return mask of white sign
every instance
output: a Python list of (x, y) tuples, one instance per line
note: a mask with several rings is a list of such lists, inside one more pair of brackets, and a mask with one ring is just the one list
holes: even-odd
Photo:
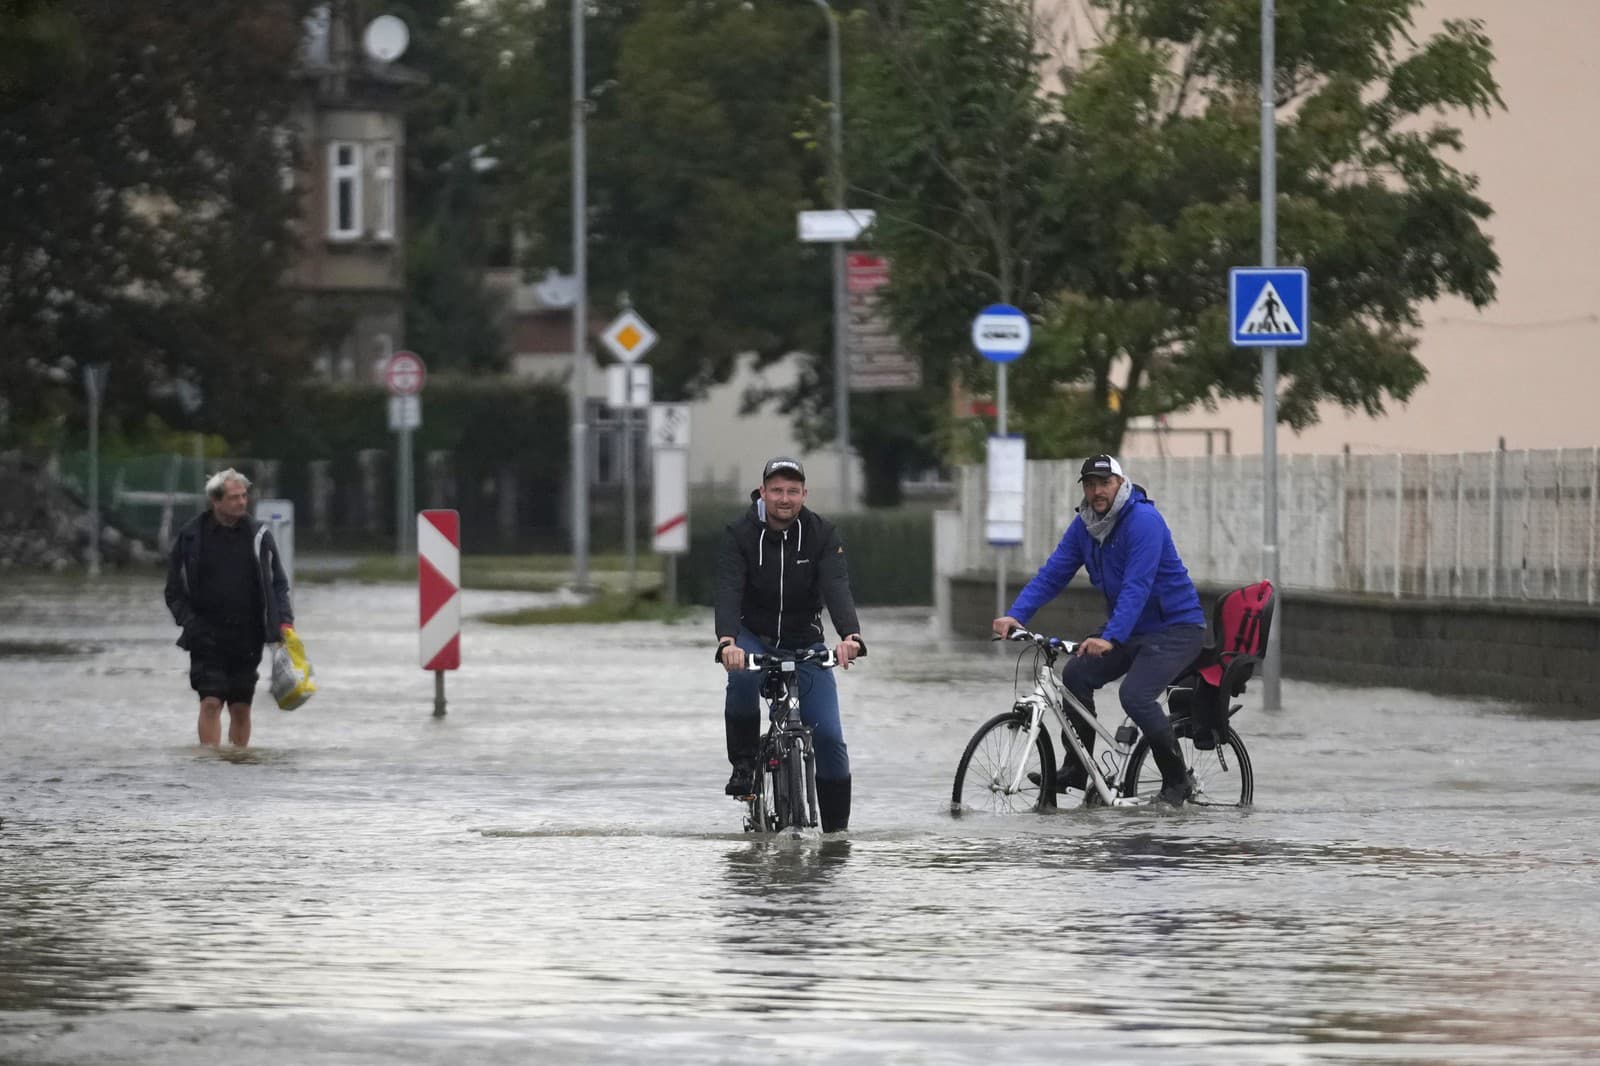
[(385, 363), (384, 368), (385, 383), (390, 393), (395, 396), (414, 396), (420, 393), (425, 382), (426, 374), (425, 365), (419, 356), (412, 352), (403, 350), (393, 353)]
[(658, 334), (634, 311), (630, 309), (623, 312), (609, 324), (601, 335), (601, 339), (616, 357), (626, 363), (633, 363), (647, 353), (658, 341)]
[(420, 428), (422, 424), (420, 401), (420, 395), (395, 395), (388, 398), (388, 426), (391, 431), (412, 430)]
[(630, 366), (626, 364), (615, 364), (607, 367), (607, 404), (614, 409), (650, 407), (652, 398), (652, 369), (647, 365)]
[(685, 404), (654, 403), (650, 406), (649, 419), (649, 444), (654, 449), (668, 448), (688, 449), (690, 445), (690, 406)]
[(1021, 356), (1027, 349), (1031, 340), (1031, 326), (1025, 314), (1011, 305), (998, 304), (987, 307), (975, 317), (972, 327), (972, 339), (974, 346), (986, 359), (997, 362), (1009, 362)]
[(803, 242), (814, 243), (834, 243), (854, 241), (875, 222), (876, 212), (869, 209), (802, 211), (797, 214), (797, 227), (799, 239)]
[(1025, 507), (1026, 461), (1025, 442), (1020, 436), (1009, 437), (989, 436), (987, 452), (987, 479), (986, 536), (991, 545), (1018, 545), (1022, 543)]
[(263, 499), (256, 502), (254, 515), (257, 522), (266, 526), (271, 533), (277, 546), (281, 564), (292, 588), (294, 581), (294, 562), (295, 552), (294, 529), (294, 505), (292, 501), (279, 499)]
[(653, 509), (654, 551), (663, 554), (684, 554), (689, 548), (688, 511), (688, 450), (684, 448), (657, 448), (653, 453), (653, 478), (652, 487)]

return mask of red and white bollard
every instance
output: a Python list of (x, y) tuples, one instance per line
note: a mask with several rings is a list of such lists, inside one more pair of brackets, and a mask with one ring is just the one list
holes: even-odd
[(445, 716), (444, 671), (460, 669), (460, 525), (458, 512), (453, 510), (424, 510), (417, 515), (417, 531), (419, 592), (419, 659), (421, 668), (435, 672), (435, 717)]

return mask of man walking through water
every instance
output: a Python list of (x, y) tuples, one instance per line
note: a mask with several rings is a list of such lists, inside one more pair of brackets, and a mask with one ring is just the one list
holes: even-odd
[(212, 476), (205, 486), (210, 507), (179, 530), (170, 555), (165, 600), (182, 632), (176, 644), (190, 653), (190, 682), (200, 699), (198, 734), (201, 745), (220, 746), (222, 707), (229, 709), (228, 742), (241, 748), (248, 746), (251, 732), (251, 708), (263, 646), (294, 623), (289, 586), (272, 533), (248, 515), (249, 480), (231, 467)]
[[(993, 620), (993, 632), (1003, 637), (1032, 618), (1036, 611), (1064, 590), (1080, 568), (1087, 569), (1090, 582), (1105, 595), (1109, 618), (1097, 635), (1084, 639), (1063, 671), (1064, 686), (1093, 713), (1094, 691), (1125, 674), (1119, 695), (1125, 711), (1147, 738), (1163, 780), (1159, 801), (1179, 807), (1192, 793), (1182, 754), (1159, 698), (1168, 684), (1196, 658), (1204, 643), (1206, 621), (1196, 589), (1175, 547), (1170, 530), (1143, 488), (1126, 479), (1116, 458), (1103, 454), (1086, 459), (1079, 472), (1085, 498), (1055, 550), (1017, 597), (1006, 616)], [(1066, 760), (1057, 775), (1057, 790), (1086, 788), (1087, 774), (1068, 746)], [(1092, 753), (1096, 736), (1085, 724), (1074, 722), (1085, 748)]]

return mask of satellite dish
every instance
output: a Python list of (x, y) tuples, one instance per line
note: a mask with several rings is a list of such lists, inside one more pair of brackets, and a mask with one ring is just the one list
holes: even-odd
[(409, 32), (404, 22), (393, 15), (380, 15), (368, 24), (363, 34), (363, 49), (370, 58), (382, 63), (391, 63), (404, 54), (409, 42)]

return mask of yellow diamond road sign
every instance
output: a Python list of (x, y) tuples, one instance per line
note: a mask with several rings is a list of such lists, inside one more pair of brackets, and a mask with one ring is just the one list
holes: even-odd
[(601, 339), (615, 356), (626, 363), (632, 363), (639, 359), (657, 343), (658, 335), (638, 314), (630, 309), (625, 311), (612, 321), (601, 335)]

